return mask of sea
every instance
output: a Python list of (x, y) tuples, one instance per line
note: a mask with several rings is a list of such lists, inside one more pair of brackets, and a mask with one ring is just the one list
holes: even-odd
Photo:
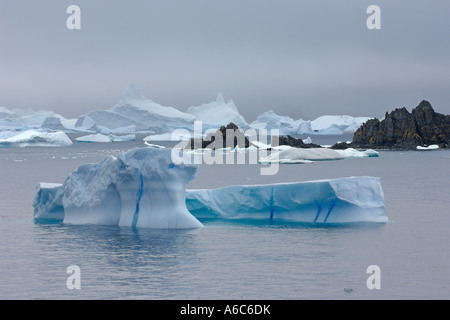
[[(135, 300), (320, 300), (450, 299), (450, 150), (416, 151), (397, 151), (379, 150), (379, 157), (346, 159), (333, 161), (320, 161), (309, 164), (282, 164), (275, 175), (261, 175), (259, 164), (200, 165), (196, 178), (188, 183), (188, 188), (213, 188), (231, 185), (305, 181), (354, 176), (379, 176), (383, 188), (388, 219), (388, 223), (344, 224), (306, 224), (283, 221), (206, 219), (202, 221), (204, 228), (184, 230), (160, 230), (137, 228), (38, 222), (34, 220), (32, 204), (38, 182), (62, 183), (68, 174), (82, 164), (99, 162), (106, 156), (115, 156), (134, 147), (146, 147), (141, 139), (146, 135), (137, 135), (136, 141), (105, 143), (80, 143), (75, 141), (75, 135), (69, 135), (75, 142), (72, 147), (0, 148), (0, 300), (64, 300), (68, 299)], [(351, 140), (351, 136), (318, 136), (311, 136), (313, 143), (324, 144)]]

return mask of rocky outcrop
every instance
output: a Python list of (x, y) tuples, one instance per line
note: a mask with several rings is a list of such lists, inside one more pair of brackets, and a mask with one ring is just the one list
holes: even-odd
[(390, 113), (386, 112), (385, 118), (381, 121), (377, 119), (371, 119), (364, 123), (354, 134), (352, 143), (347, 146), (357, 148), (377, 148), (400, 149), (414, 149), (418, 146), (439, 145), (440, 149), (448, 147), (450, 136), (450, 116), (436, 113), (428, 101), (423, 100), (411, 113), (405, 108), (396, 109)]
[(247, 148), (250, 146), (250, 142), (243, 132), (239, 130), (238, 126), (231, 122), (227, 126), (223, 126), (214, 133), (209, 134), (203, 139), (191, 139), (191, 149), (200, 148), (206, 148), (217, 149), (229, 147), (233, 148), (237, 147), (242, 148)]
[(285, 145), (297, 148), (321, 148), (321, 146), (316, 144), (310, 143), (305, 143), (302, 139), (291, 137), (293, 136), (288, 135), (286, 136), (282, 136), (278, 137), (278, 145)]

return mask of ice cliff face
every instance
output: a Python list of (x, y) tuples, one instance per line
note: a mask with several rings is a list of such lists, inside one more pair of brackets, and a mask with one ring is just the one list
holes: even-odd
[[(108, 157), (99, 163), (83, 165), (69, 175), (61, 186), (54, 186), (47, 191), (45, 185), (38, 188), (34, 203), (35, 213), (35, 218), (58, 218), (63, 209), (64, 223), (109, 225), (156, 228), (193, 228), (202, 227), (201, 223), (187, 211), (185, 185), (196, 175), (197, 167), (193, 165), (174, 165), (171, 160), (171, 150), (144, 148), (136, 148), (122, 154), (117, 158)], [(57, 211), (55, 214), (48, 213)]]

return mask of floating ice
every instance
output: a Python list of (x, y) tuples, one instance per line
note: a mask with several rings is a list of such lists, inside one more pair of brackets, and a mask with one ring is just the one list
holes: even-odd
[(0, 147), (61, 147), (70, 146), (73, 144), (69, 137), (65, 133), (61, 131), (54, 132), (50, 132), (31, 130), (27, 130), (18, 134), (0, 140)]
[(58, 215), (51, 213), (63, 208), (64, 214), (64, 223), (110, 225), (156, 228), (197, 228), (203, 226), (186, 208), (186, 196), (185, 185), (196, 175), (197, 167), (193, 165), (176, 165), (171, 162), (171, 149), (135, 148), (120, 155), (116, 158), (108, 157), (99, 163), (82, 165), (68, 176), (63, 185), (39, 185), (34, 203), (34, 218), (39, 219), (57, 219)]
[(306, 121), (301, 119), (295, 120), (289, 117), (277, 115), (272, 109), (258, 116), (256, 120), (249, 125), (254, 129), (259, 130), (263, 129), (268, 130), (279, 129), (279, 134), (283, 136), (288, 135), (298, 135), (308, 133), (312, 133), (313, 131), (311, 127), (310, 121)]
[(36, 189), (36, 195), (33, 202), (34, 212), (34, 219), (60, 220), (64, 220), (64, 209), (62, 204), (63, 188), (63, 184), (53, 183), (46, 183), (40, 182)]
[[(273, 163), (293, 164), (298, 163), (311, 163), (314, 161), (337, 160), (353, 157), (359, 158), (366, 157), (378, 157), (379, 153), (376, 151), (371, 149), (360, 151), (352, 148), (348, 148), (343, 150), (337, 150), (326, 148), (296, 148), (288, 146), (279, 146), (272, 149), (281, 151), (277, 152), (274, 152), (267, 156), (259, 159), (259, 162), (264, 164)], [(266, 149), (271, 147), (260, 143), (259, 148)]]
[(130, 84), (125, 90), (119, 101), (115, 106), (108, 110), (95, 110), (79, 117), (74, 128), (82, 128), (86, 130), (121, 133), (140, 132), (153, 132), (157, 134), (170, 132), (178, 128), (192, 127), (194, 119), (192, 115), (180, 111), (174, 108), (162, 106), (155, 102), (146, 98), (135, 84)]
[(99, 143), (109, 143), (113, 141), (109, 138), (109, 137), (99, 133), (98, 134), (88, 135), (80, 137), (77, 137), (75, 140), (79, 142), (89, 142), (94, 143), (92, 142)]
[(430, 150), (434, 150), (439, 149), (439, 146), (437, 145), (429, 145), (428, 147), (418, 146), (415, 148), (418, 150), (425, 151)]
[(346, 115), (325, 115), (317, 118), (311, 121), (311, 125), (312, 129), (320, 134), (334, 134), (351, 133), (355, 131), (365, 122), (372, 118), (368, 117), (354, 117)]
[(249, 185), (231, 186), (215, 189), (187, 190), (187, 196), (186, 201), (189, 211), (198, 218), (251, 219), (283, 220), (300, 222), (325, 223), (374, 222), (387, 222), (383, 191), (379, 179), (374, 177), (349, 177), (337, 179), (292, 183), (284, 183), (264, 185)]
[(278, 152), (274, 152), (267, 156), (259, 159), (259, 162), (264, 164), (271, 163), (282, 163), (286, 164), (303, 163), (310, 163), (311, 161), (330, 160), (339, 160), (345, 157), (340, 153), (335, 150), (324, 148), (296, 148), (290, 147), (282, 150)]

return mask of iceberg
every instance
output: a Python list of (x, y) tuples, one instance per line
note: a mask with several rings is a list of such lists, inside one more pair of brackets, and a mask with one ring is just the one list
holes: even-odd
[(34, 213), (34, 218), (41, 220), (49, 220), (62, 221), (64, 218), (64, 209), (62, 203), (63, 189), (62, 184), (56, 183), (46, 183), (40, 182), (36, 188), (36, 195), (33, 201)]
[(111, 132), (118, 133), (143, 132), (149, 132), (157, 134), (170, 132), (178, 128), (190, 128), (193, 126), (194, 116), (180, 111), (172, 107), (162, 106), (144, 96), (136, 84), (132, 83), (125, 90), (118, 103), (109, 110), (95, 110), (83, 115), (79, 117), (74, 128), (81, 128), (93, 131)]
[(313, 161), (340, 160), (346, 158), (356, 158), (375, 157), (379, 157), (379, 153), (376, 151), (371, 149), (365, 150), (358, 150), (351, 148), (341, 150), (337, 150), (326, 148), (297, 148), (283, 145), (272, 148), (270, 145), (258, 144), (261, 149), (266, 149), (271, 148), (274, 150), (279, 150), (279, 152), (274, 152), (265, 157), (260, 158), (259, 162), (263, 164), (276, 163), (290, 164), (303, 163), (312, 163)]
[(430, 145), (426, 147), (421, 146), (417, 146), (416, 149), (422, 151), (435, 150), (439, 149), (439, 146), (437, 145)]
[(27, 130), (17, 134), (0, 140), (0, 147), (63, 147), (70, 146), (73, 144), (71, 140), (65, 133), (61, 131), (51, 132), (40, 131), (34, 130)]
[(171, 160), (171, 149), (143, 148), (134, 148), (116, 157), (108, 157), (99, 163), (82, 165), (68, 176), (62, 185), (40, 184), (33, 202), (35, 219), (49, 219), (58, 220), (63, 209), (63, 222), (69, 224), (90, 224), (171, 229), (198, 228), (204, 226), (187, 210), (185, 185), (196, 176), (197, 166), (185, 164), (175, 165)]
[(303, 163), (311, 163), (312, 161), (329, 160), (339, 160), (345, 157), (338, 151), (326, 148), (300, 148), (288, 147), (280, 151), (271, 153), (266, 157), (260, 157), (259, 162), (263, 164), (276, 163), (288, 164)]
[(301, 119), (295, 120), (287, 116), (281, 116), (276, 114), (272, 109), (258, 116), (256, 120), (250, 123), (250, 127), (256, 130), (260, 130), (262, 129), (269, 130), (278, 129), (280, 135), (284, 136), (291, 135), (291, 136), (305, 134), (313, 132), (309, 121), (305, 121)]
[(99, 133), (97, 134), (89, 135), (78, 137), (75, 140), (79, 142), (102, 143), (108, 143), (112, 142), (112, 139), (109, 137)]
[(334, 150), (339, 153), (345, 158), (354, 157), (358, 158), (371, 157), (379, 157), (379, 153), (376, 151), (372, 149), (362, 150), (357, 150), (353, 148), (346, 148), (348, 149), (338, 150)]
[(68, 130), (62, 123), (60, 118), (52, 116), (48, 116), (50, 117), (46, 117), (42, 123), (41, 126), (42, 129), (46, 129), (58, 131), (66, 131)]
[(240, 114), (235, 104), (231, 99), (226, 103), (221, 93), (219, 93), (215, 101), (197, 106), (193, 106), (189, 108), (186, 112), (194, 117), (196, 121), (202, 121), (203, 128), (212, 129), (217, 129), (221, 127), (221, 126), (225, 126), (231, 122), (238, 126), (241, 129), (245, 130), (251, 128), (247, 122), (244, 117)]
[(194, 216), (200, 219), (209, 218), (232, 219), (264, 219), (272, 221), (279, 220), (310, 223), (343, 223), (366, 222), (387, 222), (383, 191), (379, 179), (375, 177), (350, 177), (344, 178), (293, 183), (283, 183), (263, 185), (245, 185), (231, 186), (215, 189), (187, 190), (186, 201), (187, 207)]
[(320, 134), (324, 134), (330, 135), (348, 133), (352, 133), (358, 129), (361, 125), (370, 119), (373, 119), (370, 117), (354, 117), (346, 115), (325, 115), (317, 118), (311, 121), (311, 126), (314, 131)]

